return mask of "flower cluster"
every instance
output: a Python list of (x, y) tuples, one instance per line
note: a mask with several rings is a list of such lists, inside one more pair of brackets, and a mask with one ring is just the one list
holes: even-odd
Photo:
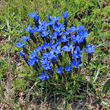
[[(29, 16), (34, 19), (35, 25), (33, 28), (31, 25), (29, 25), (24, 29), (29, 33), (28, 37), (24, 36), (20, 39), (22, 40), (17, 42), (19, 43), (14, 45), (18, 47), (22, 47), (24, 52), (27, 54), (27, 50), (25, 46), (26, 45), (26, 41), (29, 45), (32, 45), (30, 41), (29, 42), (30, 39), (37, 45), (35, 49), (29, 54), (29, 58), (26, 58), (25, 54), (22, 52), (20, 52), (20, 54), (24, 59), (28, 65), (33, 66), (36, 71), (39, 71), (40, 67), (41, 69), (42, 67), (45, 72), (45, 75), (41, 70), (41, 76), (38, 77), (43, 80), (49, 78), (49, 74), (53, 74), (54, 73), (54, 69), (56, 69), (56, 73), (62, 74), (63, 78), (65, 74), (63, 73), (71, 74), (71, 71), (78, 68), (80, 66), (82, 66), (81, 62), (82, 64), (81, 58), (84, 57), (82, 54), (84, 50), (88, 53), (88, 58), (90, 62), (91, 57), (91, 53), (93, 53), (95, 49), (95, 45), (91, 46), (89, 43), (86, 47), (86, 38), (88, 35), (88, 31), (86, 30), (85, 32), (85, 28), (84, 25), (80, 25), (77, 27), (72, 26), (72, 27), (67, 28), (67, 21), (68, 13), (67, 11), (61, 14), (63, 15), (64, 21), (63, 23), (59, 23), (58, 21), (60, 17), (61, 16), (55, 16), (51, 17), (50, 15), (47, 15), (48, 22), (45, 21), (41, 22), (39, 17), (40, 16), (35, 14), (37, 13), (36, 11), (32, 14), (28, 13)], [(43, 41), (43, 44), (37, 44), (37, 38), (34, 34), (36, 31)], [(67, 55), (69, 60), (65, 62), (64, 61), (64, 55)], [(74, 35), (73, 33), (74, 31)], [(39, 64), (40, 62), (40, 66)]]

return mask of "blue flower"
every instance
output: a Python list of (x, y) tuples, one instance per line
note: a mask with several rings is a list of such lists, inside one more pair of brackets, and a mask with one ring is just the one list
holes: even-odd
[(74, 58), (71, 63), (75, 68), (78, 68), (78, 66), (82, 66), (82, 64), (78, 64), (81, 62), (81, 58), (80, 60), (79, 58), (77, 62)]
[(51, 18), (55, 24), (59, 19), (60, 18), (60, 14), (57, 18), (56, 16), (52, 17)]
[(49, 38), (54, 39), (58, 38), (56, 37), (58, 36), (50, 35), (49, 34)]
[(67, 36), (68, 34), (69, 36), (69, 32), (65, 31), (67, 32), (63, 31), (62, 33)]
[(60, 68), (56, 68), (56, 72), (59, 73), (63, 73), (63, 70), (61, 65), (60, 64)]
[(37, 11), (33, 11), (35, 12), (33, 14), (29, 13), (27, 14), (32, 18), (34, 18), (36, 15)]
[(49, 45), (48, 43), (44, 42), (42, 46), (41, 44), (41, 48), (43, 49), (47, 49)]
[(76, 40), (77, 41), (75, 36), (74, 35), (70, 36), (72, 37), (72, 41), (76, 44)]
[(61, 50), (67, 51), (67, 52), (71, 51), (72, 47), (73, 49), (74, 47), (73, 48), (71, 44), (69, 48), (66, 44), (65, 46), (63, 46)]
[(52, 53), (54, 52), (50, 51), (46, 53), (44, 53), (42, 54), (42, 58), (48, 58), (48, 60), (50, 60), (55, 57), (57, 57)]
[(38, 47), (33, 50), (36, 52), (41, 52), (42, 48), (42, 46), (36, 46)]
[(56, 39), (58, 35), (58, 32), (54, 31), (56, 32), (53, 32), (53, 35), (49, 35), (50, 38), (52, 39)]
[(57, 32), (61, 32), (61, 28), (56, 26), (57, 25), (53, 25), (53, 30)]
[(22, 47), (26, 44), (24, 43), (23, 43), (20, 41), (17, 42), (19, 43), (14, 45), (18, 47)]
[(25, 27), (24, 29), (31, 34), (33, 34), (33, 31), (31, 25), (28, 25), (26, 29)]
[(22, 52), (20, 52), (19, 55), (21, 55), (23, 57), (26, 55)]
[(72, 70), (73, 68), (71, 70), (71, 64), (70, 66), (66, 65), (65, 66), (65, 71), (69, 71), (68, 72)]
[(60, 29), (64, 29), (64, 23), (57, 23), (57, 27), (62, 28)]
[(29, 59), (28, 62), (29, 65), (33, 66), (35, 63), (35, 61), (39, 61), (37, 59), (33, 58), (34, 59)]
[(27, 64), (27, 59), (24, 53), (22, 52), (20, 52), (19, 55), (21, 55), (24, 59), (26, 62)]
[(34, 17), (34, 21), (37, 22), (39, 21), (39, 15), (38, 15)]
[(92, 53), (95, 51), (95, 45), (92, 45), (92, 47), (89, 43), (86, 47), (87, 48), (83, 48), (87, 51), (85, 52)]
[(33, 14), (29, 13), (27, 14), (32, 18), (34, 18), (34, 21), (37, 27), (38, 27), (39, 23), (38, 24), (39, 19), (39, 15), (36, 16), (36, 12), (37, 13), (35, 10)]
[(48, 45), (52, 48), (56, 48), (56, 46), (60, 43), (56, 41), (55, 43), (50, 45), (50, 44)]
[(84, 51), (82, 49), (80, 52), (80, 47), (78, 45), (74, 51), (74, 55), (73, 53), (72, 55), (75, 59), (81, 57), (83, 57), (83, 55), (79, 55)]
[(48, 70), (52, 69), (51, 68), (51, 64), (49, 64), (49, 60), (45, 65), (42, 65), (43, 69)]
[(42, 59), (44, 60), (40, 60), (42, 66), (43, 65), (44, 65), (48, 63), (49, 61), (48, 62), (47, 58)]
[(45, 31), (44, 27), (41, 25), (39, 25), (39, 27), (34, 26), (34, 31), (37, 32), (41, 32)]
[(26, 41), (30, 38), (28, 34), (28, 37), (24, 36), (22, 37), (24, 38), (19, 38), (23, 41)]
[(61, 38), (57, 39), (61, 42), (65, 42), (69, 40), (68, 39), (64, 34), (63, 38)]
[(48, 74), (47, 76), (48, 71), (46, 71), (45, 74), (42, 72), (41, 71), (41, 76), (39, 76), (39, 79), (42, 79), (43, 81), (47, 78), (49, 78)]
[(50, 21), (51, 21), (49, 13), (47, 16), (46, 14), (47, 19)]
[(66, 19), (68, 16), (68, 11), (64, 11), (66, 12), (62, 13), (63, 18)]
[(59, 44), (56, 48), (51, 50), (52, 51), (57, 54), (63, 53), (62, 52), (60, 48), (60, 46)]
[(38, 34), (41, 35), (43, 37), (45, 37), (50, 34), (49, 33), (50, 30), (46, 31), (48, 32), (44, 31)]
[(77, 28), (77, 30), (84, 31), (84, 25), (79, 25)]
[(36, 57), (37, 57), (37, 55), (36, 51), (33, 51), (32, 54), (29, 54), (29, 58), (32, 59)]
[(77, 30), (77, 28), (73, 26), (66, 30), (67, 32), (72, 33), (73, 31), (76, 32)]

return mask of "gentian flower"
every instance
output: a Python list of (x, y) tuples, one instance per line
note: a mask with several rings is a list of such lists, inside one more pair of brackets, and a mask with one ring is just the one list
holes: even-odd
[(29, 54), (29, 58), (32, 59), (37, 57), (37, 55), (36, 51), (33, 51), (32, 54)]
[(54, 44), (50, 45), (51, 48), (56, 48), (56, 46), (60, 43), (56, 41)]
[(26, 29), (25, 27), (25, 30), (30, 33), (30, 36), (34, 43), (36, 43), (36, 39), (34, 35), (33, 34), (34, 30), (33, 32), (31, 25), (28, 25)]
[(80, 52), (80, 47), (78, 45), (74, 51), (74, 55), (73, 53), (72, 55), (75, 59), (81, 57), (83, 57), (83, 55), (79, 55), (84, 51), (82, 49)]
[(51, 21), (49, 13), (48, 15), (46, 15), (48, 20)]
[(68, 11), (64, 11), (66, 12), (62, 13), (63, 18), (66, 19), (68, 16)]
[(34, 26), (34, 31), (37, 32), (41, 32), (45, 31), (44, 27), (41, 25), (39, 25), (39, 27)]
[(58, 17), (55, 16), (53, 17), (50, 18), (54, 21), (52, 22), (56, 24), (60, 17), (60, 14)]
[(27, 61), (27, 59), (24, 53), (22, 52), (20, 52), (19, 55), (21, 55), (23, 57), (27, 64), (28, 64)]
[(63, 31), (62, 33), (67, 36), (68, 34), (69, 36), (69, 32), (65, 31), (67, 32)]
[(46, 53), (44, 53), (42, 54), (42, 58), (48, 58), (46, 59), (50, 60), (55, 57), (57, 57), (52, 53), (54, 52), (50, 51)]
[(86, 47), (86, 48), (83, 49), (87, 50), (85, 51), (91, 54), (92, 53), (95, 51), (95, 45), (91, 46), (89, 43)]
[(61, 50), (67, 51), (67, 52), (71, 51), (72, 48), (75, 48), (70, 45), (70, 46), (69, 48), (66, 44), (65, 46), (63, 46)]
[(38, 27), (39, 23), (38, 25), (39, 18), (39, 15), (36, 16), (37, 11), (33, 11), (35, 12), (33, 14), (29, 13), (27, 14), (32, 18), (34, 18), (34, 21), (37, 27)]
[(77, 30), (84, 31), (84, 27), (85, 29), (84, 25), (79, 25), (77, 28)]
[(49, 33), (50, 30), (46, 31), (48, 32), (44, 31), (38, 34), (41, 35), (43, 37), (45, 37), (50, 34)]
[(61, 38), (57, 39), (61, 42), (67, 42), (68, 41), (68, 37), (67, 39), (65, 35), (64, 34), (63, 38)]
[(91, 46), (89, 43), (86, 47), (87, 48), (83, 48), (87, 51), (85, 52), (88, 52), (88, 63), (90, 61), (91, 57), (91, 52), (92, 54), (95, 50), (95, 45)]
[(64, 23), (57, 23), (57, 27), (61, 28), (59, 29), (64, 29)]
[(55, 52), (54, 53), (58, 54), (62, 53), (61, 48), (60, 50), (60, 45), (59, 45), (54, 49), (51, 50)]
[(36, 15), (37, 11), (33, 11), (35, 12), (33, 14), (29, 13), (27, 14), (32, 18), (34, 18)]
[(19, 43), (14, 45), (18, 47), (22, 47), (26, 44), (23, 42), (23, 43), (20, 41), (17, 42)]
[(45, 65), (42, 65), (43, 69), (46, 70), (50, 70), (51, 68), (51, 64), (49, 64), (49, 60)]
[(56, 26), (57, 25), (53, 25), (53, 30), (60, 33), (61, 32), (61, 28)]
[(23, 41), (23, 43), (20, 41), (17, 42), (19, 43), (14, 45), (18, 47), (18, 48), (22, 47), (24, 52), (27, 52), (27, 49), (24, 47), (25, 43)]
[(67, 22), (66, 18), (68, 17), (68, 11), (64, 11), (66, 12), (62, 13), (62, 15), (64, 19), (65, 31), (66, 31), (67, 26)]
[(42, 75), (38, 77), (43, 80), (43, 81), (48, 78), (50, 77), (46, 74), (48, 73), (46, 70), (45, 75), (42, 71), (41, 74)]
[(31, 59), (29, 59), (28, 62), (29, 65), (32, 66), (35, 64), (35, 61), (39, 61), (35, 58)]
[(76, 33), (77, 32), (77, 28), (73, 26), (71, 27), (65, 31), (71, 33), (74, 31)]
[(82, 64), (78, 64), (81, 62), (81, 58), (80, 60), (79, 58), (77, 62), (74, 58), (71, 63), (75, 68), (78, 68), (78, 66), (82, 66)]
[(36, 46), (38, 47), (33, 50), (36, 52), (40, 52), (41, 56), (42, 54), (41, 49), (42, 51), (42, 46)]
[(24, 36), (22, 37), (24, 38), (19, 38), (23, 41), (26, 41), (30, 38), (28, 34), (28, 37)]
[(26, 29), (25, 27), (24, 29), (31, 34), (33, 34), (33, 31), (31, 25), (28, 25)]
[(41, 44), (41, 48), (43, 49), (47, 49), (49, 45), (48, 43), (44, 42), (42, 46)]
[(73, 68), (72, 69), (70, 64), (70, 66), (66, 65), (65, 66), (65, 71), (66, 71), (70, 72)]
[(75, 36), (73, 34), (71, 37), (73, 42), (76, 44), (77, 41)]
[(44, 65), (48, 63), (49, 61), (48, 62), (47, 58), (42, 59), (44, 60), (40, 60), (42, 66), (43, 65)]
[(49, 34), (49, 38), (54, 39), (58, 38), (56, 37), (58, 36), (50, 35)]
[(37, 48), (33, 50), (36, 52), (38, 52), (42, 50), (42, 46), (37, 46)]
[(56, 68), (56, 72), (59, 73), (61, 73), (62, 75), (63, 71), (62, 66), (60, 64), (60, 68)]

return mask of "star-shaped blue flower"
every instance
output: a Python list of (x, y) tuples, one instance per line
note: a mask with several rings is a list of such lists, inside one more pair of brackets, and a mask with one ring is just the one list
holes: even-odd
[(63, 38), (61, 38), (57, 39), (61, 42), (65, 42), (69, 40), (68, 39), (64, 34)]
[(56, 72), (61, 74), (62, 72), (63, 74), (63, 70), (61, 65), (60, 64), (60, 68), (56, 68)]
[(20, 41), (17, 42), (19, 43), (14, 45), (18, 47), (19, 47), (19, 48), (24, 46), (26, 44), (24, 43), (23, 43)]
[(72, 46), (71, 44), (69, 48), (66, 44), (65, 46), (63, 46), (61, 50), (63, 50), (69, 52), (70, 52), (72, 48), (75, 48), (73, 47)]
[(66, 19), (68, 16), (68, 11), (64, 11), (66, 12), (62, 13), (63, 18)]
[(81, 62), (81, 58), (80, 60), (79, 58), (77, 62), (74, 58), (71, 63), (75, 68), (78, 68), (78, 66), (82, 66), (82, 64), (78, 64)]
[(83, 49), (87, 50), (85, 51), (91, 54), (92, 53), (95, 51), (95, 45), (92, 45), (92, 47), (89, 43), (86, 47), (86, 48)]
[(47, 76), (48, 71), (46, 71), (45, 74), (42, 72), (41, 71), (41, 76), (39, 76), (39, 79), (42, 79), (43, 81), (47, 78), (49, 78), (48, 74)]
[(35, 58), (31, 59), (29, 59), (28, 62), (29, 65), (33, 66), (35, 63), (35, 61), (39, 61)]
[(36, 57), (37, 57), (37, 55), (36, 51), (33, 51), (32, 54), (29, 54), (29, 58), (32, 59)]
[(31, 34), (33, 34), (33, 31), (31, 25), (28, 25), (26, 29), (25, 27), (24, 29)]
[(65, 66), (65, 71), (66, 71), (70, 72), (73, 68), (72, 69), (70, 64), (70, 66), (66, 65)]
[(73, 53), (72, 55), (75, 59), (81, 57), (83, 57), (83, 55), (79, 55), (84, 51), (82, 49), (80, 52), (80, 47), (78, 45), (74, 51), (74, 55)]
[(27, 14), (32, 18), (34, 18), (36, 15), (37, 11), (33, 11), (35, 12), (33, 14), (29, 13)]

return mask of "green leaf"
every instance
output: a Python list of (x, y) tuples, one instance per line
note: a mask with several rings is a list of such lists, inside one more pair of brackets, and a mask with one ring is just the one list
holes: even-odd
[(103, 99), (101, 103), (101, 105), (105, 105), (110, 104), (110, 101), (109, 103), (108, 99)]
[(23, 76), (28, 76), (28, 77), (32, 75), (30, 74), (28, 75), (20, 72), (16, 70), (15, 71), (15, 72)]
[(86, 96), (78, 95), (73, 95), (74, 98), (86, 98)]
[(100, 66), (99, 64), (98, 70), (95, 75), (93, 79), (92, 83), (95, 83), (98, 77), (100, 70)]
[(108, 79), (105, 83), (103, 87), (102, 93), (103, 92), (105, 94), (109, 91), (110, 87), (110, 79)]
[(97, 49), (98, 47), (110, 44), (110, 41), (106, 42), (105, 42), (96, 46)]

